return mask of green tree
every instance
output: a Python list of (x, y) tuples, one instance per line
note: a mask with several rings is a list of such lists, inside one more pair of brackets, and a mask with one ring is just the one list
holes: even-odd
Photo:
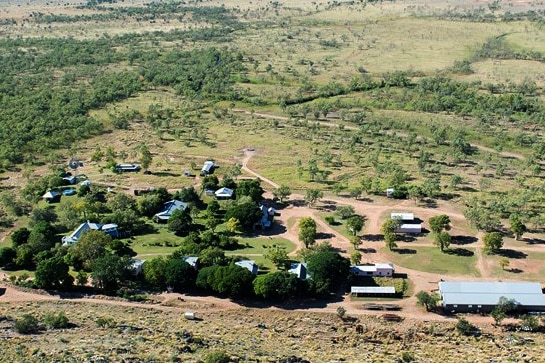
[(358, 233), (363, 229), (364, 225), (364, 217), (363, 217), (359, 215), (353, 215), (347, 219), (346, 224), (347, 229), (349, 230), (352, 235), (353, 236), (357, 236)]
[(30, 234), (30, 230), (29, 230), (25, 227), (21, 227), (13, 232), (11, 235), (11, 239), (12, 245), (15, 248), (28, 242), (28, 239)]
[(501, 323), (508, 315), (512, 313), (516, 310), (517, 304), (515, 300), (511, 299), (501, 296), (498, 301), (496, 305), (490, 314), (494, 320), (496, 325), (501, 325)]
[(444, 230), (450, 230), (450, 225), (451, 221), (449, 216), (445, 214), (441, 214), (443, 215), (438, 215), (430, 218), (429, 221), (430, 228), (432, 232), (437, 234), (443, 231)]
[(269, 260), (280, 270), (285, 270), (289, 261), (289, 258), (285, 247), (277, 246), (278, 245), (273, 245), (267, 247), (264, 257)]
[(335, 252), (317, 252), (308, 257), (307, 269), (315, 285), (317, 295), (326, 295), (338, 288), (346, 279), (348, 277), (350, 261)]
[(230, 206), (227, 210), (225, 214), (225, 219), (229, 220), (233, 218), (239, 221), (242, 230), (247, 231), (253, 229), (256, 223), (260, 221), (263, 216), (261, 209), (253, 202), (243, 202), (243, 203)]
[(284, 184), (281, 184), (278, 189), (273, 190), (273, 196), (279, 200), (281, 204), (282, 203), (283, 203), (285, 199), (289, 198), (290, 194), (291, 196), (291, 191), (290, 187)]
[(315, 243), (316, 235), (317, 231), (317, 227), (316, 223), (313, 218), (309, 217), (303, 217), (299, 222), (299, 232), (298, 236), (300, 241), (304, 244), (306, 248), (308, 248)]
[(136, 207), (136, 202), (134, 198), (129, 195), (125, 193), (115, 193), (110, 196), (107, 201), (107, 207), (113, 212), (117, 211), (134, 210)]
[(498, 252), (503, 246), (503, 238), (500, 233), (496, 232), (492, 232), (484, 235), (483, 239), (484, 245), (484, 251), (488, 254), (493, 254)]
[(8, 266), (13, 263), (17, 255), (17, 253), (15, 249), (11, 247), (2, 247), (4, 248), (0, 248), (0, 268), (2, 268)]
[(107, 252), (107, 246), (111, 243), (112, 239), (109, 235), (101, 231), (95, 230), (89, 230), (82, 233), (77, 243), (70, 247), (69, 252), (69, 256), (74, 267), (83, 266), (88, 271), (95, 260), (104, 256)]
[(480, 330), (475, 326), (467, 321), (467, 320), (463, 318), (459, 318), (457, 323), (456, 326), (456, 330), (461, 334), (468, 336), (473, 335)]
[(34, 282), (37, 287), (43, 289), (48, 289), (65, 290), (72, 287), (74, 279), (69, 273), (69, 266), (64, 261), (62, 257), (54, 257), (42, 261), (38, 263), (35, 275), (35, 279)]
[(436, 234), (434, 234), (434, 241), (436, 245), (438, 245), (441, 251), (442, 252), (449, 248), (451, 241), (451, 237), (449, 233), (445, 231), (443, 231)]
[(165, 277), (165, 281), (167, 286), (172, 287), (174, 291), (179, 292), (187, 291), (189, 289), (194, 286), (196, 278), (197, 273), (195, 269), (190, 264), (183, 260), (179, 259), (171, 258), (166, 259)]
[(339, 216), (342, 219), (346, 219), (354, 215), (355, 213), (354, 207), (350, 205), (342, 205), (336, 208), (335, 214)]
[(359, 251), (355, 250), (355, 251), (351, 253), (350, 257), (350, 261), (352, 265), (358, 265), (361, 261), (362, 257), (362, 253)]
[(204, 220), (205, 226), (213, 232), (214, 232), (217, 226), (221, 223), (220, 219), (216, 216), (216, 214), (208, 210), (204, 213)]
[(191, 230), (193, 226), (193, 221), (190, 212), (190, 208), (185, 208), (183, 209), (179, 209), (174, 211), (171, 215), (168, 221), (168, 230), (175, 233), (178, 236), (184, 236), (188, 234)]
[(142, 269), (144, 280), (151, 286), (155, 289), (164, 289), (166, 286), (166, 277), (165, 275), (167, 262), (164, 257), (156, 257), (145, 261), (143, 265), (143, 269)]
[(395, 231), (399, 228), (401, 224), (401, 220), (397, 219), (387, 218), (381, 227), (381, 231), (384, 237), (386, 243), (386, 247), (390, 250), (392, 250), (397, 247), (395, 242), (397, 238)]
[(425, 307), (426, 311), (432, 311), (436, 309), (438, 300), (439, 300), (438, 296), (435, 294), (431, 294), (425, 291), (419, 291), (416, 295), (417, 300), (417, 304)]
[(315, 189), (308, 189), (306, 192), (305, 197), (305, 201), (309, 207), (311, 207), (318, 201), (322, 198), (323, 198), (323, 193), (321, 190)]
[(527, 230), (527, 228), (521, 221), (517, 214), (512, 214), (509, 219), (510, 219), (510, 228), (513, 233), (515, 236), (516, 240), (519, 240), (522, 236)]
[(244, 180), (238, 183), (236, 190), (237, 199), (244, 196), (248, 196), (256, 203), (262, 202), (264, 191), (261, 185), (261, 179), (253, 179), (251, 180)]
[(153, 157), (147, 145), (144, 144), (140, 146), (140, 163), (143, 170), (146, 171), (148, 170), (153, 160)]
[(122, 256), (122, 257), (109, 253), (93, 261), (91, 268), (91, 277), (93, 286), (104, 290), (105, 293), (113, 293), (119, 288), (120, 284), (128, 278), (131, 274), (131, 267), (133, 263), (132, 259), (126, 256)]
[(225, 253), (221, 248), (217, 247), (208, 247), (204, 249), (199, 253), (199, 262), (200, 266), (225, 265), (228, 263), (228, 259), (226, 258)]
[(230, 219), (225, 222), (225, 226), (228, 232), (232, 233), (233, 234), (241, 231), (242, 228), (239, 220), (233, 217), (230, 218)]
[(302, 293), (300, 285), (302, 285), (296, 275), (285, 271), (279, 271), (258, 276), (254, 279), (253, 284), (254, 292), (256, 296), (261, 297), (270, 301), (284, 301), (297, 296)]
[(436, 177), (430, 177), (432, 178), (427, 178), (421, 186), (422, 194), (429, 198), (434, 198), (438, 196), (440, 194), (441, 190), (440, 180)]

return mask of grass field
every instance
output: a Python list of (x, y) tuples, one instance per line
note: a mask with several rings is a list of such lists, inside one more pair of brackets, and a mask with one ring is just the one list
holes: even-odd
[[(410, 269), (432, 273), (448, 275), (469, 276), (478, 277), (479, 273), (476, 267), (476, 258), (474, 255), (470, 256), (462, 256), (454, 254), (443, 253), (436, 247), (410, 247), (403, 248), (399, 251), (387, 251), (385, 248), (381, 250), (386, 254), (393, 263)], [(473, 249), (463, 249), (469, 253), (474, 254)]]

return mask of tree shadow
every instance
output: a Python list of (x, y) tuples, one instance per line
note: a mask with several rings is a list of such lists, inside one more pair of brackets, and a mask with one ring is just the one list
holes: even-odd
[(163, 171), (155, 171), (150, 174), (161, 177), (180, 177), (181, 175), (182, 174), (169, 172)]
[(367, 235), (362, 235), (361, 239), (365, 241), (377, 242), (378, 241), (383, 241), (384, 238), (382, 234), (365, 234)]
[(405, 255), (406, 254), (416, 254), (418, 250), (406, 248), (396, 248), (392, 250), (392, 251), (396, 253)]
[(317, 233), (316, 234), (316, 239), (320, 240), (323, 239), (330, 239), (334, 237), (334, 234), (330, 233), (319, 232)]
[(421, 203), (425, 204), (423, 206), (426, 208), (430, 208), (434, 209), (438, 208), (438, 204), (436, 200), (435, 199), (427, 198), (426, 199), (422, 199), (421, 202)]
[(372, 248), (363, 248), (365, 249), (360, 249), (360, 250), (363, 254), (367, 254), (376, 253), (377, 251), (376, 249)]
[(524, 271), (518, 268), (511, 268), (505, 271), (508, 271), (515, 274), (519, 274), (523, 272)]
[(451, 236), (451, 244), (458, 245), (465, 245), (477, 242), (478, 240), (479, 239), (473, 236), (457, 235), (454, 236)]
[(518, 251), (510, 249), (501, 249), (495, 253), (496, 255), (508, 258), (519, 259), (526, 259), (528, 255), (522, 251)]
[(462, 248), (454, 248), (450, 249), (451, 248), (444, 250), (444, 253), (451, 255), (453, 255), (465, 257), (470, 257), (475, 255), (474, 251)]
[(416, 241), (416, 237), (412, 236), (414, 235), (402, 234), (404, 235), (399, 235), (397, 236), (397, 240), (401, 242), (412, 242)]
[(522, 241), (526, 242), (526, 243), (531, 245), (538, 244), (545, 244), (545, 240), (536, 238), (530, 238), (524, 237), (526, 238), (522, 238)]

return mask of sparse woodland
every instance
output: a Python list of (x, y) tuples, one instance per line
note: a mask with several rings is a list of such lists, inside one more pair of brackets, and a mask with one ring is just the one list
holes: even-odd
[[(12, 284), (46, 289), (107, 294), (134, 301), (154, 300), (148, 294), (171, 288), (175, 291), (238, 299), (248, 298), (264, 308), (344, 292), (349, 256), (355, 263), (385, 258), (404, 268), (438, 276), (533, 280), (544, 279), (545, 193), (545, 5), (536, 2), (460, 1), (456, 6), (443, 1), (307, 1), (145, 2), (139, 0), (23, 3), (15, 0), (0, 3), (0, 267), (9, 274)], [(350, 318), (352, 309), (338, 316), (300, 313), (270, 315), (252, 309), (210, 313), (197, 325), (179, 319), (179, 310), (142, 310), (142, 321), (116, 307), (97, 303), (82, 315), (80, 303), (59, 303), (66, 315), (51, 315), (57, 302), (38, 303), (18, 303), (12, 311), (0, 304), (0, 326), (22, 334), (7, 333), (2, 347), (12, 361), (101, 359), (94, 351), (112, 360), (131, 359), (153, 361), (221, 361), (223, 352), (242, 361), (305, 359), (314, 362), (340, 360), (426, 362), (447, 359), (486, 361), (489, 357), (517, 361), (541, 359), (532, 330), (543, 331), (542, 322), (525, 315), (515, 323), (490, 327), (490, 336), (467, 336), (469, 322), (456, 323), (385, 323), (373, 317)], [(398, 223), (385, 217), (389, 207), (416, 211), (430, 233), (413, 238), (394, 233)], [(60, 238), (88, 220), (103, 224), (117, 224), (123, 235), (115, 239), (90, 231), (73, 247), (61, 246)], [(266, 194), (280, 213), (278, 236), (255, 232), (264, 215), (260, 203)], [(153, 222), (153, 217), (172, 198), (188, 204), (163, 226)], [(301, 281), (286, 272), (291, 263), (305, 261), (315, 280)], [(417, 304), (410, 277), (395, 280), (397, 295)], [(75, 188), (74, 194), (50, 205), (41, 200), (45, 192)], [(234, 190), (234, 199), (217, 201), (206, 193), (222, 187)], [(257, 278), (233, 262), (254, 259), (262, 272)], [(114, 169), (118, 163), (140, 163), (143, 172), (121, 174)], [(223, 319), (239, 332), (248, 324), (251, 332), (231, 341), (228, 326), (213, 325)], [(91, 186), (67, 185), (68, 172), (90, 179)], [(201, 164), (212, 159), (219, 166), (211, 176), (199, 175)], [(80, 333), (84, 330), (112, 338), (102, 346)], [(140, 278), (130, 271), (134, 258), (147, 260)], [(197, 272), (179, 258), (197, 255), (202, 263)], [(51, 344), (30, 342), (24, 334), (38, 333)], [(426, 295), (425, 309), (433, 311), (434, 297)], [(81, 162), (75, 171), (67, 167), (70, 159)], [(160, 301), (183, 309), (189, 305)], [(393, 189), (392, 198), (385, 198), (385, 189)], [(136, 315), (137, 306), (126, 307)]]

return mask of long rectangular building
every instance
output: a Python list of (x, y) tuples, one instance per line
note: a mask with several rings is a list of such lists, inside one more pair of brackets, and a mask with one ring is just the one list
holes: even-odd
[(519, 311), (545, 311), (545, 295), (539, 282), (494, 282), (472, 281), (441, 281), (439, 284), (439, 290), (442, 300), (442, 305), (445, 311), (454, 312), (488, 312), (492, 311), (502, 297), (514, 301)]

